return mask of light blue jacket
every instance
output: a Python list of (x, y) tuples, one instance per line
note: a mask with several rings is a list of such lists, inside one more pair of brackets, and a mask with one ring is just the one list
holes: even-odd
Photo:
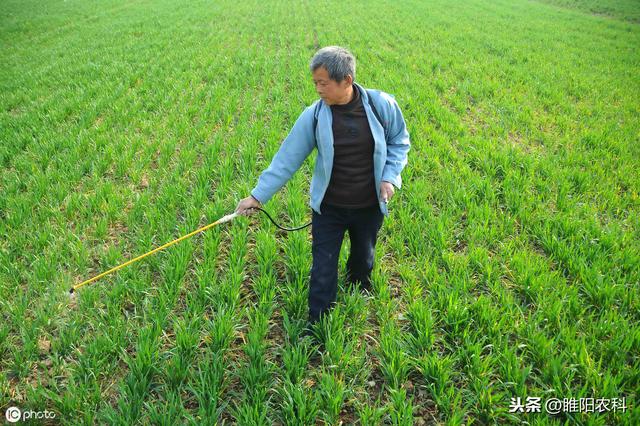
[[(331, 177), (334, 153), (331, 108), (320, 98), (302, 112), (267, 168), (261, 174), (256, 185), (250, 194), (263, 204), (267, 203), (271, 198), (292, 177), (315, 147), (318, 151), (310, 187), (310, 207), (321, 215), (320, 206)], [(381, 212), (388, 217), (387, 205), (380, 198), (380, 186), (382, 181), (390, 182), (397, 188), (401, 187), (401, 172), (407, 162), (407, 154), (410, 148), (409, 134), (401, 110), (392, 95), (376, 90), (366, 90), (358, 84), (354, 83), (360, 94), (375, 144), (373, 157), (375, 186)], [(369, 92), (376, 110), (384, 122), (384, 128), (378, 121), (369, 104)], [(320, 102), (318, 113), (316, 130), (314, 136), (314, 114), (318, 102)]]

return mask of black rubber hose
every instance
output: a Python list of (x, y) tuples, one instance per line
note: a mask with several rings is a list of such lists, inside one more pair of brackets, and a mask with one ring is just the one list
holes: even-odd
[(265, 210), (259, 207), (252, 207), (252, 209), (254, 209), (262, 211), (276, 227), (282, 230), (289, 232), (303, 229), (311, 225), (312, 221), (304, 225), (298, 227), (290, 228), (286, 228), (281, 226), (277, 223), (275, 221)]

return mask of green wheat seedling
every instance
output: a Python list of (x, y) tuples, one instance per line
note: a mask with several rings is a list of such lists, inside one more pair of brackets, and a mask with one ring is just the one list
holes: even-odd
[(336, 424), (339, 419), (339, 415), (343, 406), (345, 398), (350, 394), (343, 379), (340, 378), (340, 374), (327, 371), (321, 374), (319, 385), (320, 409), (320, 416), (329, 424)]

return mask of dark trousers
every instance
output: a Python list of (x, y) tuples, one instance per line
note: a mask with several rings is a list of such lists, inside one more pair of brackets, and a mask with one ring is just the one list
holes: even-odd
[(339, 255), (345, 232), (348, 231), (351, 244), (351, 249), (347, 264), (346, 276), (347, 283), (358, 284), (365, 289), (371, 289), (370, 278), (374, 263), (375, 249), (378, 231), (381, 227), (384, 216), (377, 205), (371, 207), (356, 209), (343, 208), (324, 204), (320, 206), (321, 215), (312, 210), (312, 252), (313, 262), (311, 272), (309, 295), (309, 321), (316, 321), (335, 304), (337, 289), (338, 267)]

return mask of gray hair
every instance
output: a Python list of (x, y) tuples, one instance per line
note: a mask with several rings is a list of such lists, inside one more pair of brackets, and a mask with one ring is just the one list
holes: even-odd
[(311, 60), (310, 63), (310, 69), (312, 73), (318, 68), (322, 66), (327, 70), (331, 79), (340, 82), (344, 80), (350, 74), (355, 82), (355, 71), (356, 63), (355, 58), (349, 50), (338, 46), (329, 46), (318, 50)]

